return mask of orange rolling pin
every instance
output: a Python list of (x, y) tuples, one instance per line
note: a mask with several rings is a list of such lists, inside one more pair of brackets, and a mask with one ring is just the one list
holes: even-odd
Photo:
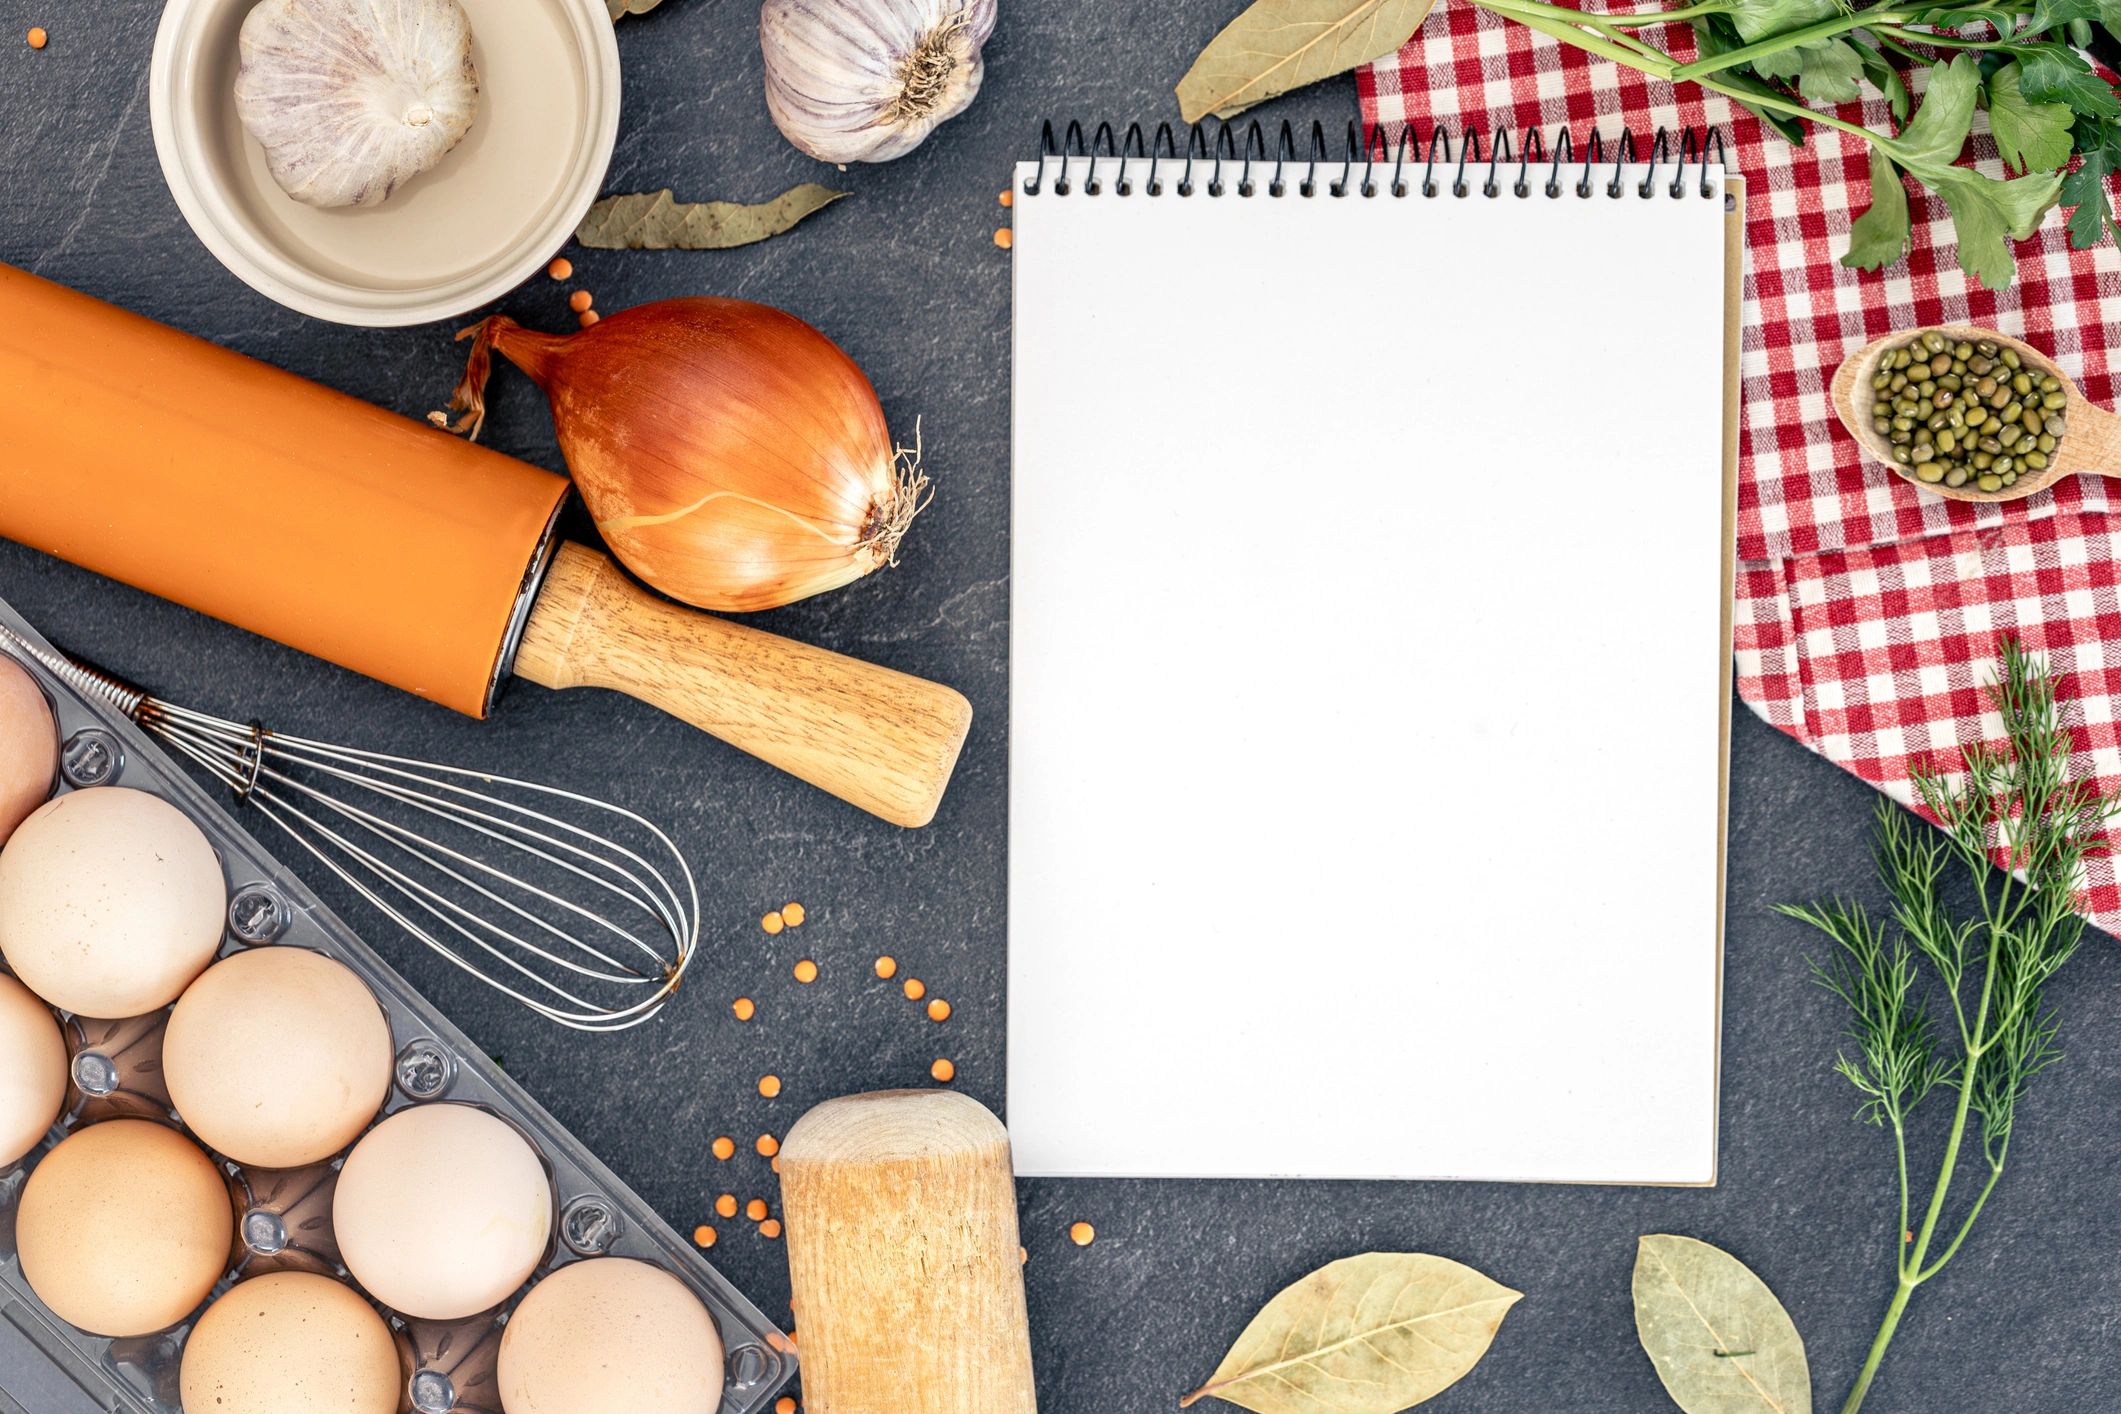
[(890, 822), (919, 827), (934, 817), (970, 723), (971, 706), (953, 689), (666, 603), (639, 588), (600, 552), (553, 537), (570, 486), (564, 479), (0, 263), (0, 419), (8, 429), (0, 459), (0, 535), (482, 719), (511, 674), (551, 688), (602, 686), (637, 697)]

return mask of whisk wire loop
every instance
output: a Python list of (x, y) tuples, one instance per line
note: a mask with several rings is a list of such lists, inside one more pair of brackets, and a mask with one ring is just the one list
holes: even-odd
[(559, 1025), (590, 1032), (619, 1031), (651, 1019), (678, 989), (699, 945), (699, 894), (691, 867), (667, 831), (633, 810), (561, 787), (275, 732), (256, 720), (244, 724), (160, 700), (84, 663), (45, 652), (0, 625), (0, 643), (39, 662), (74, 687), (101, 697), (271, 822), (396, 927), (468, 975)]

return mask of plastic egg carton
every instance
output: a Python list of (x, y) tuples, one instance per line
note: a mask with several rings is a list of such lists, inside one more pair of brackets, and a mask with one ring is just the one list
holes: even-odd
[[(179, 808), (201, 828), (219, 855), (231, 899), (221, 956), (266, 943), (310, 947), (352, 968), (374, 992), (389, 1016), (397, 1056), (392, 1088), (380, 1116), (437, 1099), (480, 1106), (512, 1123), (540, 1153), (558, 1203), (551, 1249), (530, 1282), (494, 1312), (452, 1323), (411, 1320), (383, 1311), (401, 1352), (405, 1414), (501, 1414), (495, 1368), (506, 1315), (530, 1288), (556, 1268), (587, 1257), (614, 1256), (648, 1261), (676, 1275), (709, 1309), (722, 1335), (728, 1365), (721, 1414), (758, 1414), (797, 1369), (793, 1342), (428, 1002), (419, 995), (115, 708), (79, 696), (33, 663), (25, 663), (53, 703), (63, 745), (60, 790), (117, 784), (154, 793)], [(159, 1075), (164, 1011), (116, 1022), (64, 1017), (72, 1073), (67, 1110), (39, 1149), (0, 1173), (0, 1414), (176, 1414), (182, 1347), (197, 1315), (155, 1336), (116, 1340), (93, 1336), (64, 1323), (41, 1304), (22, 1277), (16, 1246), (16, 1211), (29, 1173), (46, 1152), (80, 1126), (121, 1115), (177, 1124)], [(238, 1215), (230, 1268), (206, 1304), (241, 1279), (283, 1269), (345, 1277), (329, 1222), (339, 1160), (292, 1172), (245, 1169), (216, 1155)], [(0, 621), (42, 648), (42, 639), (0, 599)]]

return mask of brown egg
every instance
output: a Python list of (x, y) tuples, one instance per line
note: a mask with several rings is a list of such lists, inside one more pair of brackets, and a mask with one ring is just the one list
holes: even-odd
[(220, 1414), (293, 1414), (294, 1410), (334, 1414), (397, 1414), (400, 1366), (388, 1326), (364, 1298), (340, 1282), (315, 1274), (289, 1272), (261, 1276), (232, 1287), (202, 1315), (184, 1347), (181, 1370), (181, 1397), (184, 1408)]
[(59, 737), (49, 703), (27, 670), (12, 659), (0, 654), (0, 844), (4, 844), (17, 826), (49, 798), (58, 768)]
[(724, 1385), (723, 1346), (711, 1314), (681, 1281), (658, 1267), (629, 1259), (599, 1258), (561, 1268), (538, 1284), (510, 1317), (501, 1341), (499, 1383), (505, 1414), (631, 1414), (648, 1409), (663, 1414), (715, 1414), (721, 1405)]
[(16, 1162), (38, 1145), (55, 1122), (65, 1101), (68, 1073), (68, 1053), (56, 1015), (14, 978), (0, 973), (0, 1169)]
[(326, 1159), (353, 1142), (375, 1117), (388, 1092), (394, 1063), (389, 1020), (366, 985), (345, 964), (293, 946), (273, 946), (234, 955), (210, 967), (180, 997), (169, 1022), (162, 1057), (172, 1103), (187, 1125), (209, 1147), (242, 1164), (271, 1168), (297, 1168)]
[(176, 1130), (144, 1120), (118, 1119), (90, 1126), (68, 1137), (42, 1159), (25, 1184), (17, 1217), (17, 1239), (22, 1272), (35, 1294), (60, 1318), (90, 1333), (113, 1337), (140, 1336), (165, 1329), (191, 1314), (228, 1268), (234, 1217), (222, 1174), (203, 1151)]
[(342, 1258), (358, 1284), (381, 1303), (404, 1315), (430, 1320), (455, 1320), (493, 1308), (513, 1293), (542, 1261), (553, 1228), (552, 1186), (535, 1151), (515, 1128), (485, 1111), (462, 1104), (434, 1103), (399, 1111), (374, 1128), (352, 1150), (342, 1168), (332, 1207)]
[(64, 794), (41, 807), (21, 824), (0, 855), (0, 953), (21, 982), (58, 1008), (99, 1019), (138, 1016), (172, 1002), (211, 961), (222, 936), (227, 899), (221, 866), (205, 835), (179, 810), (154, 795), (125, 788), (105, 787)]

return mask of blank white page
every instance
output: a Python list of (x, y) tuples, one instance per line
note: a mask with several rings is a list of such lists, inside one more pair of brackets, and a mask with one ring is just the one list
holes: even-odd
[(1137, 160), (1124, 198), (1109, 158), (1091, 196), (1080, 157), (1063, 196), (1050, 158), (1038, 195), (1016, 174), (1008, 1116), (1020, 1173), (1059, 1176), (1288, 1176), (1712, 1183), (1716, 1150), (1727, 525), (1723, 513), (1724, 200), (1701, 198), (1693, 166), (1684, 197), (1634, 195), (1608, 199), (1601, 166), (1591, 199), (1565, 195), (1495, 196), (1347, 195), (1289, 194), (1207, 195), (1205, 164), (1186, 198), (1166, 158), (1158, 197)]

